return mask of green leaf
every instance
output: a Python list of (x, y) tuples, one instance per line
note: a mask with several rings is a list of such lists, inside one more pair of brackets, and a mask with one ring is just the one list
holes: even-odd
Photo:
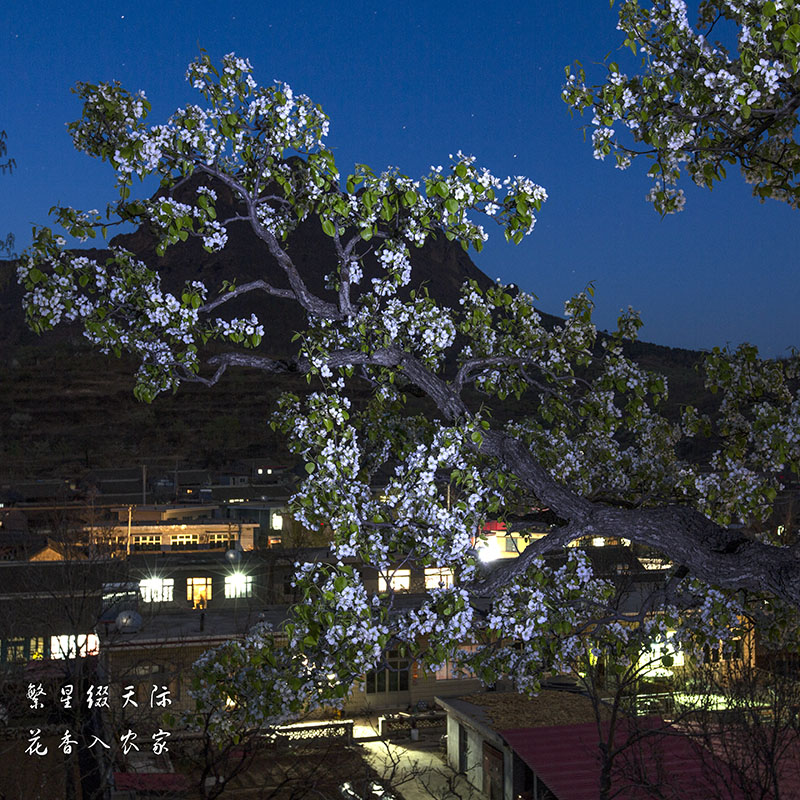
[(773, 17), (776, 13), (776, 6), (774, 2), (766, 2), (763, 7), (762, 10), (763, 15), (767, 17)]
[(313, 462), (309, 462), (305, 464), (305, 469), (308, 474), (312, 474), (315, 470), (316, 466)]
[(333, 222), (329, 219), (322, 219), (322, 225), (323, 231), (330, 237), (334, 237), (336, 232), (335, 226)]

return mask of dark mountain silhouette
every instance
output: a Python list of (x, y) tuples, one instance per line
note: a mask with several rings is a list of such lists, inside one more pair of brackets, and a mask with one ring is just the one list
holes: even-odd
[[(93, 352), (77, 326), (61, 326), (39, 337), (27, 330), (21, 306), (22, 290), (16, 283), (14, 262), (0, 262), (0, 421), (0, 480), (70, 473), (80, 469), (127, 465), (141, 461), (188, 462), (201, 465), (244, 457), (274, 456), (277, 461), (288, 459), (282, 443), (266, 423), (281, 391), (303, 392), (309, 387), (304, 378), (285, 375), (273, 377), (247, 370), (228, 373), (216, 388), (183, 385), (176, 395), (160, 397), (150, 406), (137, 403), (131, 394), (136, 363), (127, 358), (118, 360)], [(189, 280), (202, 280), (214, 291), (226, 279), (243, 283), (261, 277), (280, 287), (288, 283), (264, 244), (242, 223), (230, 224), (228, 245), (219, 253), (207, 253), (196, 239), (168, 249), (163, 257), (156, 256), (154, 236), (143, 226), (133, 233), (117, 236), (111, 243), (128, 248), (160, 273), (164, 288), (176, 292)], [(441, 305), (457, 306), (460, 287), (469, 277), (485, 288), (493, 283), (458, 245), (439, 237), (412, 253), (414, 287), (423, 284)], [(274, 358), (292, 354), (291, 336), (305, 327), (305, 315), (296, 304), (261, 294), (230, 302), (219, 313), (230, 317), (255, 312), (268, 328), (261, 350)], [(312, 218), (301, 224), (286, 245), (312, 291), (325, 296), (325, 275), (335, 264), (332, 240), (323, 233), (318, 219)], [(636, 342), (635, 354), (648, 368), (666, 372), (679, 390), (672, 402), (685, 402), (698, 394), (701, 385), (692, 367), (701, 354)], [(233, 198), (225, 188), (217, 186), (219, 218), (234, 210)], [(379, 273), (374, 257), (365, 257), (362, 286)], [(525, 409), (511, 402), (503, 410), (516, 416)], [(88, 257), (105, 258), (105, 251), (86, 250)], [(193, 197), (197, 185), (188, 184), (183, 191)], [(556, 324), (558, 318), (545, 315), (545, 324)]]

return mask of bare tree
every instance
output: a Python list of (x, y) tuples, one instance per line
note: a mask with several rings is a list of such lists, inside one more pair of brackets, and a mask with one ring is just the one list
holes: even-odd
[(714, 665), (706, 665), (694, 673), (691, 686), (695, 707), (686, 723), (687, 730), (701, 747), (697, 750), (703, 759), (705, 771), (715, 778), (719, 778), (720, 764), (724, 764), (726, 781), (716, 781), (719, 800), (742, 797), (752, 800), (778, 800), (796, 797), (800, 784), (800, 716), (800, 683), (791, 677), (763, 670), (742, 661), (732, 664), (723, 673)]

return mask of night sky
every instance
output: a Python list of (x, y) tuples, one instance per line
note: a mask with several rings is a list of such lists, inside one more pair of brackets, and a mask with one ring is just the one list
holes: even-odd
[[(183, 79), (187, 63), (204, 47), (215, 60), (230, 51), (250, 59), (260, 84), (279, 78), (322, 105), (331, 120), (330, 144), (343, 175), (358, 161), (378, 170), (391, 165), (416, 178), (460, 148), (498, 175), (523, 174), (544, 185), (549, 194), (533, 236), (516, 248), (490, 227), (490, 241), (475, 261), (486, 273), (538, 295), (541, 309), (561, 314), (565, 298), (595, 281), (598, 327), (613, 327), (619, 309), (630, 304), (643, 314), (642, 339), (692, 349), (751, 341), (767, 356), (786, 355), (791, 344), (799, 345), (798, 213), (779, 203), (756, 201), (736, 169), (711, 193), (687, 185), (687, 211), (662, 220), (643, 199), (649, 187), (643, 161), (624, 173), (594, 159), (580, 127), (589, 120), (573, 119), (560, 97), (565, 66), (578, 58), (587, 66), (619, 48), (621, 38), (607, 0), (539, 0), (527, 3), (446, 2), (247, 2), (33, 2), (5, 1), (0, 9), (0, 123), (18, 167), (12, 176), (0, 176), (0, 234), (15, 232), (18, 251), (30, 244), (30, 225), (46, 223), (48, 209), (56, 202), (84, 209), (102, 207), (114, 197), (112, 170), (74, 151), (64, 125), (80, 116), (79, 102), (69, 89), (78, 81), (120, 80), (129, 90), (144, 89), (153, 106), (150, 122), (162, 122), (178, 105), (202, 100)], [(616, 52), (614, 56), (630, 74), (636, 67)]]

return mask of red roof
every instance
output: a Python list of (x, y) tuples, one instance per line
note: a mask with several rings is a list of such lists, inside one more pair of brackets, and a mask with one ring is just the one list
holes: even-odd
[(483, 531), (498, 532), (503, 532), (507, 529), (505, 523), (493, 520), (485, 523), (483, 527)]
[(148, 773), (114, 772), (114, 782), (116, 790), (168, 791), (186, 791), (189, 787), (189, 781), (185, 775), (174, 773)]
[[(615, 773), (612, 777), (612, 793), (616, 800), (643, 800), (655, 795), (633, 785), (636, 775), (647, 776), (647, 780), (667, 786), (683, 800), (704, 800), (716, 796), (715, 787), (731, 769), (707, 750), (701, 753), (689, 738), (673, 729), (664, 734), (656, 732), (664, 723), (656, 717), (638, 721), (654, 731), (654, 735), (644, 737), (621, 753), (615, 760)], [(599, 741), (596, 723), (516, 729), (499, 731), (514, 751), (560, 800), (597, 800), (600, 780)], [(616, 741), (621, 744), (628, 739), (625, 721), (619, 721)], [(744, 795), (732, 788), (728, 790), (731, 800), (744, 800)]]

